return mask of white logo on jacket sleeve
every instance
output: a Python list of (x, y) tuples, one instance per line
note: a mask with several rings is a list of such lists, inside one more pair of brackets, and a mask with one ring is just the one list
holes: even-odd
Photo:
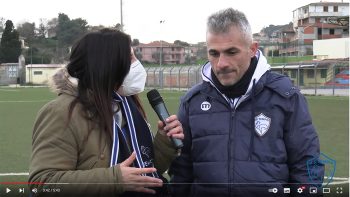
[(255, 117), (255, 130), (259, 136), (263, 136), (268, 130), (270, 126), (271, 122), (271, 118), (270, 118), (266, 116), (262, 113), (259, 114), (259, 115)]
[(207, 111), (211, 108), (211, 104), (209, 102), (205, 101), (201, 103), (201, 108), (203, 111)]

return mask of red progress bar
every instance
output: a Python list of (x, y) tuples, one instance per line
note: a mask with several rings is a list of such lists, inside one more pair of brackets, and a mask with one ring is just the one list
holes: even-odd
[(31, 184), (36, 185), (43, 185), (46, 183), (40, 182), (0, 182), (0, 185), (33, 185)]

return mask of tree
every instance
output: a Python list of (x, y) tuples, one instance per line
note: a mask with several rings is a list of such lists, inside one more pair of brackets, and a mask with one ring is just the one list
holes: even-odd
[(73, 45), (76, 40), (86, 33), (88, 28), (86, 20), (79, 18), (72, 20), (65, 14), (63, 13), (59, 13), (58, 19), (58, 23), (56, 31), (57, 44), (57, 48), (59, 49), (57, 52), (60, 59), (67, 59), (68, 57), (69, 51), (69, 47)]
[[(58, 43), (60, 47), (68, 44), (66, 43), (69, 42), (70, 38), (70, 34), (69, 36), (68, 32), (70, 28), (70, 21), (69, 16), (63, 13), (59, 13), (58, 20), (56, 35), (57, 37)], [(69, 38), (67, 38), (68, 36)]]
[(176, 40), (175, 39), (174, 44), (177, 45), (181, 46), (186, 47), (190, 46), (190, 44), (186, 42), (180, 40)]
[(32, 23), (26, 22), (17, 26), (17, 30), (20, 36), (24, 38), (26, 42), (28, 42), (30, 45), (35, 37), (35, 23)]
[(47, 30), (48, 36), (49, 38), (54, 37), (56, 37), (57, 33), (58, 19), (59, 18), (53, 18), (47, 22)]
[(74, 41), (78, 38), (82, 36), (83, 34), (87, 33), (88, 28), (88, 24), (86, 20), (81, 18), (79, 18), (71, 20), (71, 26), (72, 30), (71, 31), (75, 36), (73, 41)]
[(2, 17), (0, 17), (0, 32), (3, 32), (4, 28), (4, 23), (5, 19)]
[(62, 47), (67, 47), (72, 45), (74, 41), (78, 39), (80, 37), (87, 32), (87, 24), (86, 20), (80, 18), (72, 20), (65, 14), (64, 13), (60, 13), (59, 12), (57, 29), (56, 33), (58, 41), (59, 46)]
[(123, 26), (119, 23), (118, 23), (113, 27), (120, 31), (123, 31)]
[(37, 32), (37, 37), (41, 38), (45, 38), (47, 34), (48, 30), (48, 23), (46, 19), (40, 18), (40, 22), (39, 27), (37, 30), (38, 34)]
[(140, 43), (138, 39), (133, 39), (131, 45), (134, 46), (138, 46)]
[(0, 62), (9, 62), (7, 63), (14, 62), (18, 62), (18, 58), (21, 53), (21, 43), (19, 40), (19, 34), (14, 28), (13, 24), (11, 20), (7, 20), (5, 24), (5, 28), (1, 39), (0, 46)]
[(41, 48), (34, 47), (30, 47), (27, 52), (27, 57), (26, 57), (28, 62), (34, 64), (47, 64), (51, 63), (52, 58), (53, 58), (51, 54), (49, 54), (49, 51), (40, 49)]
[(97, 25), (99, 26), (89, 26), (88, 31), (91, 32), (95, 32), (103, 29), (106, 28), (106, 27), (102, 25)]

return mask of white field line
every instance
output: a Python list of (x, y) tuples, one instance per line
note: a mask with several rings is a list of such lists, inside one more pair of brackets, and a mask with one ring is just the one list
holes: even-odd
[(8, 91), (13, 92), (16, 91), (14, 92), (20, 91), (18, 90), (14, 89), (16, 90), (10, 89), (0, 89), (0, 91)]
[(32, 103), (43, 102), (47, 102), (50, 100), (34, 100), (20, 101), (1, 101), (0, 99), (0, 103)]
[(27, 172), (22, 172), (18, 173), (0, 173), (0, 176), (27, 176), (30, 174)]

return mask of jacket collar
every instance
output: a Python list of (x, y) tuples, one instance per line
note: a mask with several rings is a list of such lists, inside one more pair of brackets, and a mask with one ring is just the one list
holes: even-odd
[[(249, 93), (252, 89), (254, 78), (255, 80), (256, 85), (261, 78), (271, 67), (267, 62), (266, 58), (265, 58), (260, 50), (258, 50), (256, 54), (257, 60), (258, 58), (258, 63), (256, 68), (249, 85), (247, 90), (245, 94), (243, 95), (248, 95)], [(210, 62), (207, 62), (202, 68), (202, 79), (207, 82), (208, 82), (216, 89), (220, 92), (216, 86), (214, 84), (211, 77), (211, 66)]]
[(59, 95), (64, 93), (69, 95), (76, 96), (78, 95), (78, 88), (77, 90), (78, 83), (78, 79), (76, 78), (71, 77), (68, 73), (67, 69), (65, 67), (58, 70), (57, 70), (55, 74), (50, 78), (49, 83), (49, 87), (51, 90), (53, 92)]

